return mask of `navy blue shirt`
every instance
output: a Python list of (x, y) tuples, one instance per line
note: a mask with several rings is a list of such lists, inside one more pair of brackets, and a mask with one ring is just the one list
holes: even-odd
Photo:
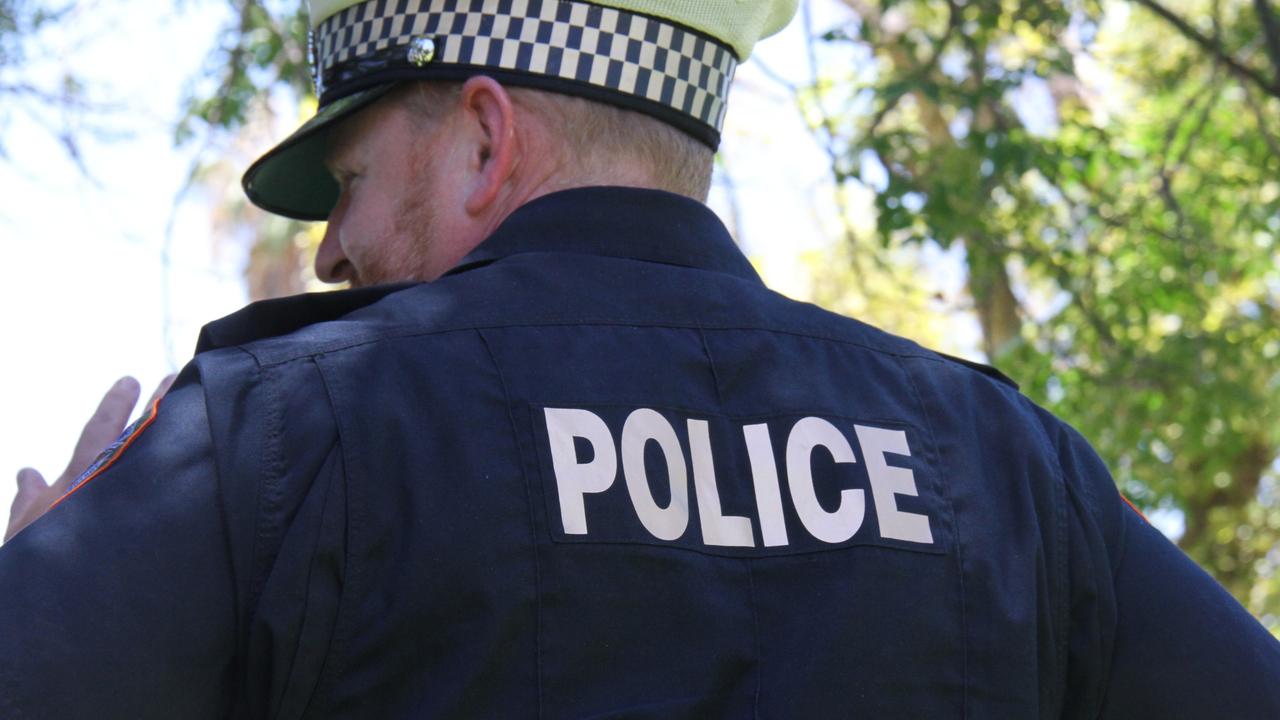
[(431, 284), (394, 286), (261, 302), (205, 328), (197, 354), (153, 415), (64, 500), (0, 551), (0, 718), (516, 718), (952, 718), (1280, 718), (1280, 645), (1236, 602), (1121, 500), (1105, 467), (1079, 434), (1024, 398), (1007, 378), (767, 290), (712, 213), (693, 201), (654, 191), (600, 188), (562, 192), (527, 204), (449, 275)]

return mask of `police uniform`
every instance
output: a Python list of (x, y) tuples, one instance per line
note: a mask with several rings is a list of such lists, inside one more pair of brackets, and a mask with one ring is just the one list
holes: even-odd
[(1280, 645), (1227, 594), (1122, 501), (1100, 460), (1074, 431), (1028, 401), (1005, 377), (766, 290), (717, 218), (699, 202), (649, 189), (585, 188), (544, 196), (522, 207), (447, 276), (431, 284), (389, 286), (257, 303), (204, 329), (196, 356), (172, 389), (57, 506), (0, 550), (0, 717), (547, 718), (1076, 718), (1280, 718)]

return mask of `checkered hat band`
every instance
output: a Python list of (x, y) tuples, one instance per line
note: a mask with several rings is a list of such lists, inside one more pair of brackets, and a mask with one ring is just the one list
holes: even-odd
[(428, 38), (435, 42), (435, 56), (425, 67), (464, 66), (484, 67), (556, 78), (656, 103), (719, 131), (723, 125), (727, 96), (738, 61), (730, 48), (706, 36), (656, 18), (571, 0), (368, 0), (339, 12), (322, 22), (313, 36), (313, 63), (319, 95), (329, 86), (344, 83), (390, 64), (413, 67), (408, 58), (409, 43), (417, 38)]

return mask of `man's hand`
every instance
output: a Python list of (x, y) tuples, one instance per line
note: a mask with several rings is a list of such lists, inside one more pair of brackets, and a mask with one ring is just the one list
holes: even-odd
[[(70, 461), (62, 474), (50, 485), (36, 469), (26, 468), (19, 471), (17, 477), (18, 491), (13, 502), (4, 538), (5, 543), (28, 525), (45, 513), (54, 502), (68, 491), (72, 482), (93, 462), (101, 451), (120, 436), (140, 396), (140, 384), (131, 377), (122, 377), (107, 391), (97, 409), (86, 424), (78, 440)], [(176, 376), (170, 375), (161, 381), (152, 396), (149, 404), (166, 392)]]

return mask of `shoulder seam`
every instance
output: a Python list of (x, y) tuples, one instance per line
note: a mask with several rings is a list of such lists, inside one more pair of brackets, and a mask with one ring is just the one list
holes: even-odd
[[(263, 368), (272, 367), (329, 353), (344, 351), (385, 341), (427, 336), (511, 328), (556, 327), (589, 327), (594, 326), (667, 328), (706, 331), (758, 331), (828, 341), (861, 348), (891, 357), (943, 361), (938, 353), (923, 348), (913, 351), (895, 349), (819, 332), (807, 332), (795, 329), (743, 324), (708, 324), (691, 321), (686, 323), (618, 318), (564, 318), (521, 323), (501, 322), (490, 319), (478, 322), (429, 329), (406, 328), (399, 332), (389, 332), (364, 339), (345, 339), (324, 343), (273, 358), (267, 358), (243, 346), (236, 346), (251, 355)], [(1006, 383), (1016, 387), (1016, 383), (1006, 378)]]
[(992, 378), (1019, 391), (1020, 387), (1017, 382), (993, 366), (969, 360), (956, 356), (934, 351), (940, 360), (962, 365), (981, 374)]

